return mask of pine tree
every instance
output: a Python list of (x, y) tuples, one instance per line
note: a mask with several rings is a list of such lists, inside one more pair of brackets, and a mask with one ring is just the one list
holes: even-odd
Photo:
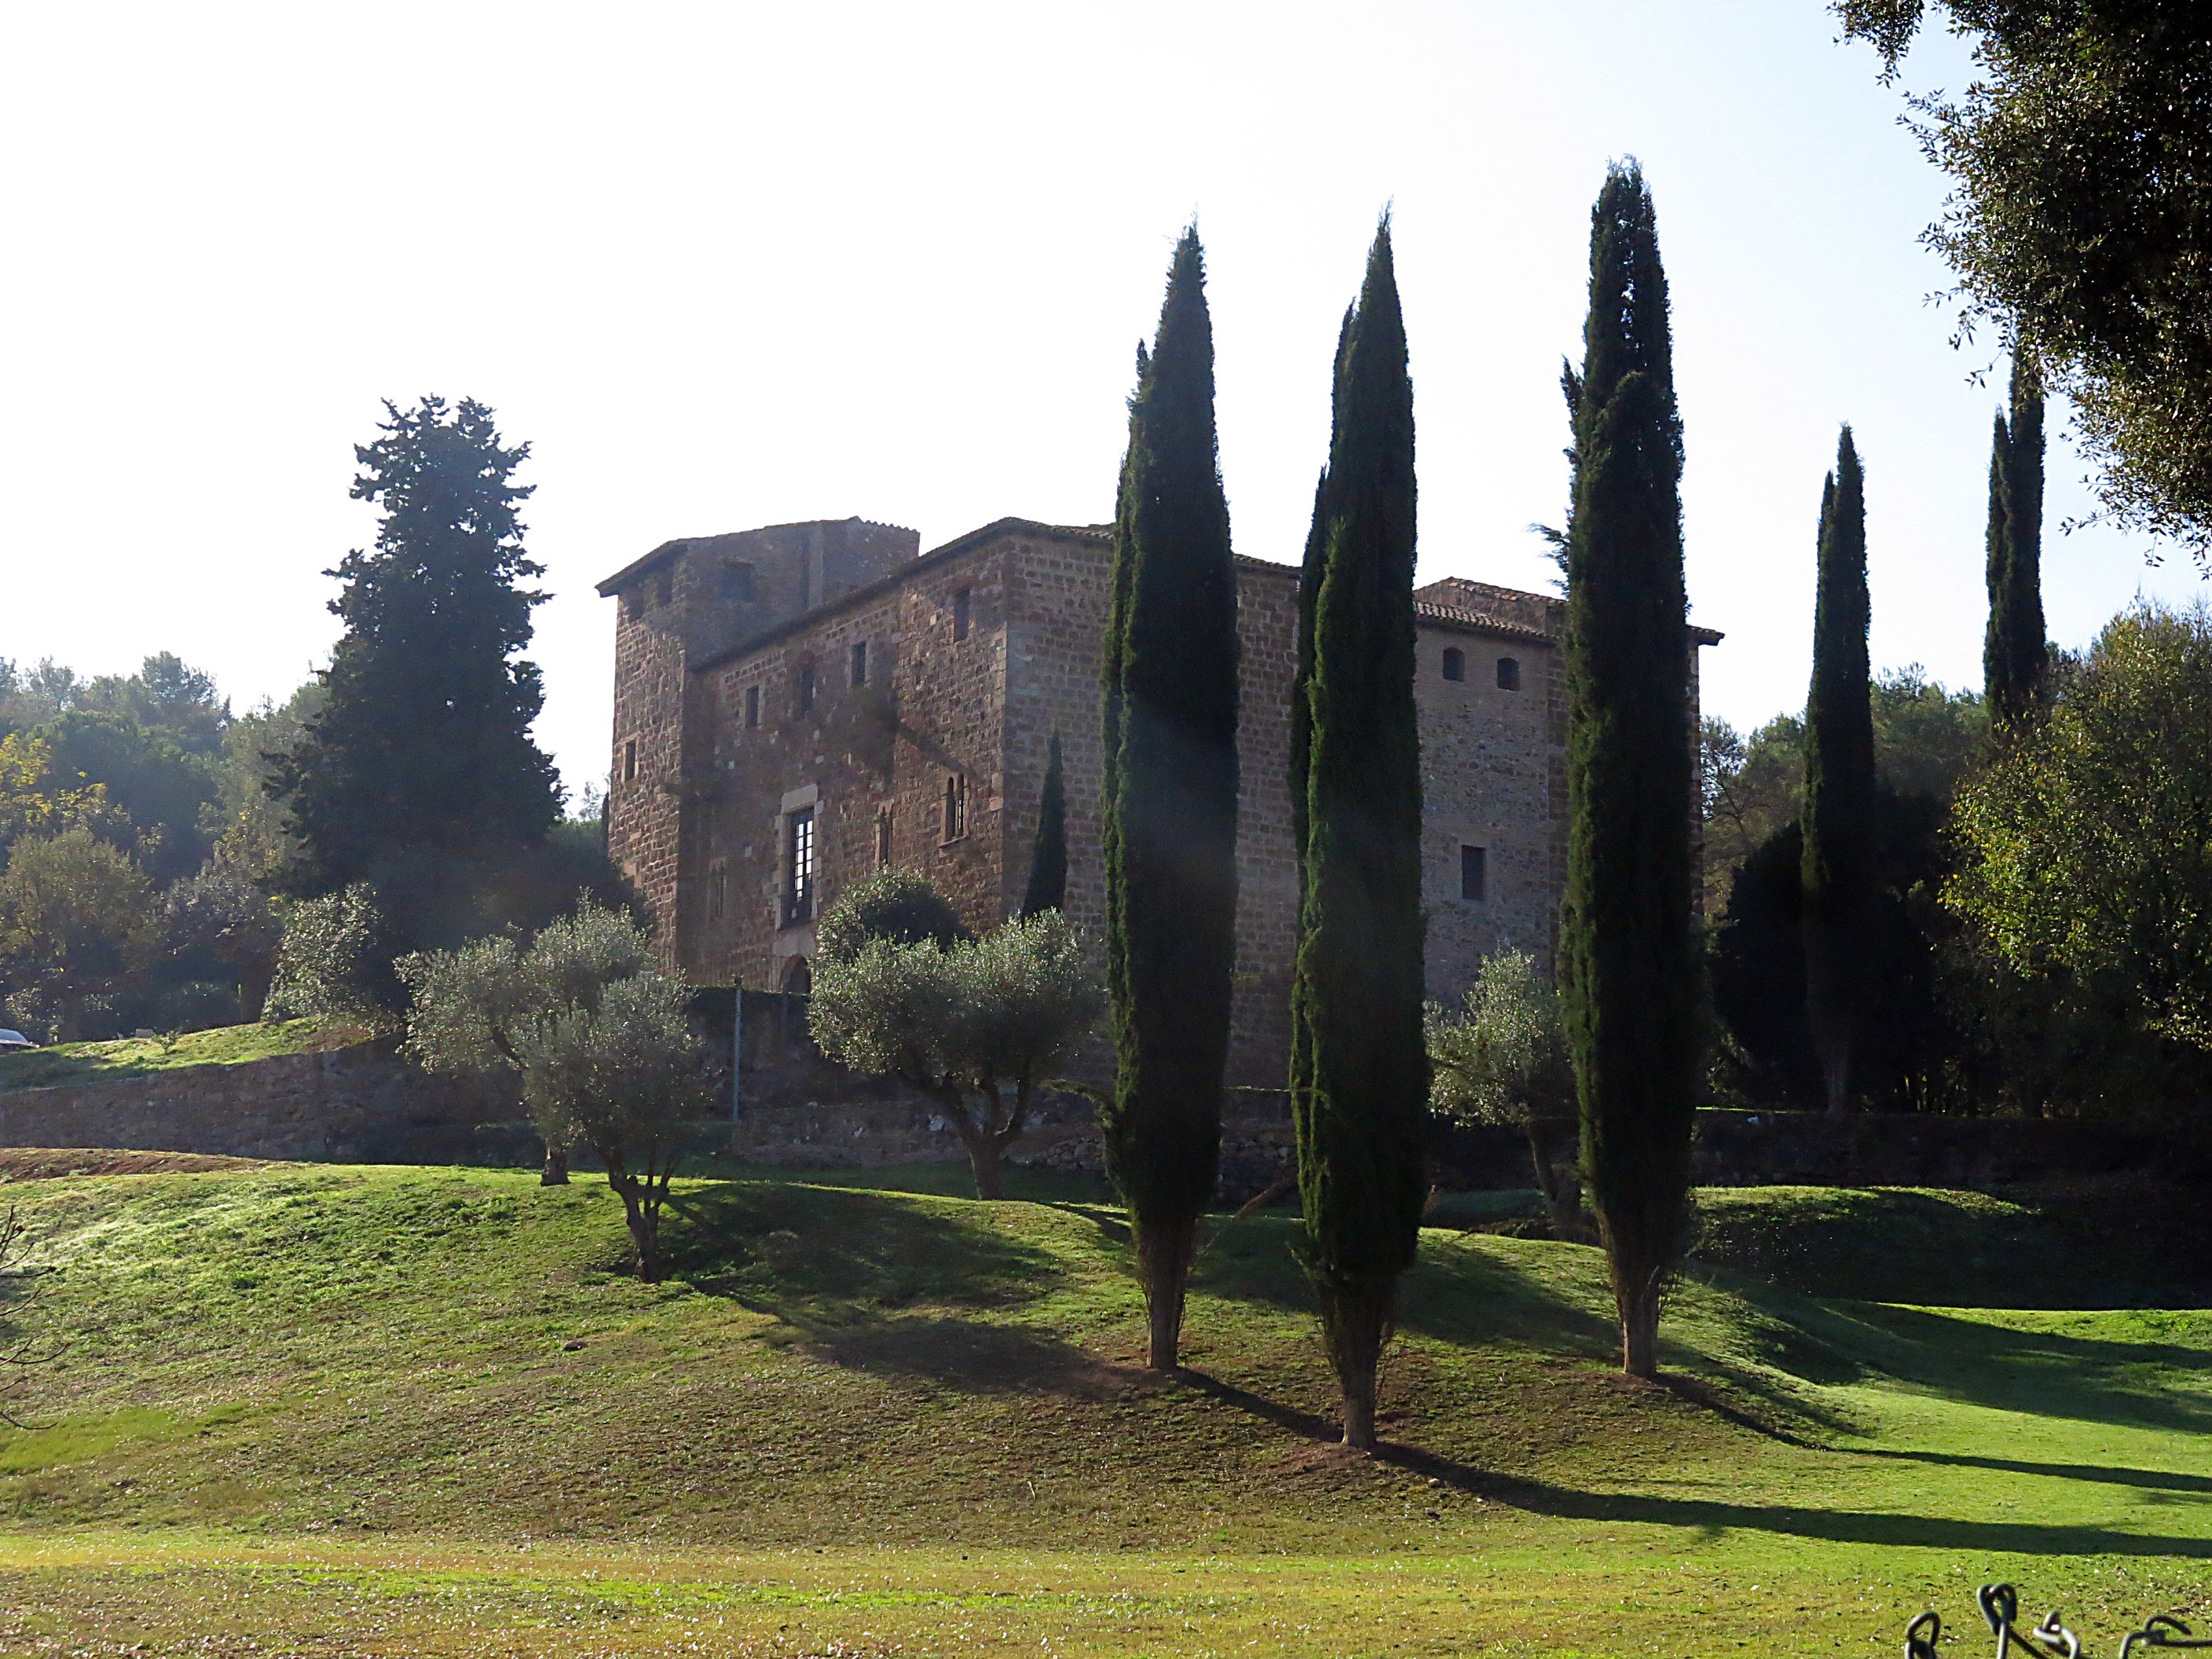
[(1112, 1101), (1103, 1113), (1108, 1167), (1127, 1204), (1150, 1324), (1149, 1364), (1164, 1371), (1177, 1365), (1185, 1290), (1200, 1216), (1213, 1191), (1218, 1157), (1223, 1081), (1229, 1037), (1237, 888), (1237, 635), (1229, 519), (1218, 471), (1212, 335), (1200, 245), (1193, 227), (1176, 245), (1154, 346), (1140, 352), (1115, 530), (1113, 605), (1104, 646), (1104, 827), (1109, 981), (1120, 1063)]
[(1566, 536), (1569, 848), (1560, 933), (1562, 1011), (1575, 1072), (1587, 1190), (1607, 1254), (1621, 1328), (1624, 1370), (1645, 1378), (1656, 1375), (1658, 1311), (1686, 1242), (1695, 1085), (1701, 1038), (1692, 917), (1694, 772), (1688, 631), (1679, 489), (1683, 447), (1672, 375), (1668, 298), (1650, 196), (1634, 163), (1612, 167), (1593, 212), (1589, 311), (1583, 367), (1564, 376), (1572, 423), (1573, 494)]
[(1048, 765), (1041, 792), (1038, 822), (1033, 847), (1029, 879), (1021, 913), (1025, 917), (1064, 908), (1067, 868), (1064, 775), (1060, 738), (1055, 733), (1049, 740)]
[(2037, 718), (2044, 705), (2047, 664), (2047, 645), (2040, 588), (2040, 548), (2045, 455), (2043, 389), (2034, 363), (2024, 347), (2015, 350), (2010, 389), (2011, 420), (2001, 412), (1995, 418), (1990, 487), (1987, 578), (1990, 608), (1984, 647), (1985, 699), (1994, 732), (2002, 738)]
[(396, 923), (393, 950), (454, 942), (438, 936), (442, 917), (470, 909), (457, 896), (483, 883), (486, 863), (539, 849), (559, 812), (555, 768), (528, 732), (543, 702), (537, 665), (514, 658), (532, 637), (531, 611), (544, 598), (520, 586), (543, 571), (525, 552), (518, 508), (532, 490), (511, 482), (530, 447), (504, 447), (488, 407), (430, 398), (404, 412), (389, 403), (376, 441), (356, 450), (362, 468), (350, 493), (383, 510), (374, 552), (351, 551), (333, 573), (345, 586), (331, 607), (346, 625), (324, 678), (328, 698), (295, 748), (274, 764), (269, 789), (285, 804), (299, 852), (280, 884), (299, 896), (327, 895), (364, 879), (379, 887)]
[(1301, 868), (1300, 933), (1292, 993), (1291, 1089), (1310, 1272), (1320, 1303), (1324, 1340), (1343, 1394), (1345, 1443), (1365, 1450), (1375, 1447), (1376, 1368), (1395, 1319), (1398, 1278), (1413, 1260), (1425, 1194), (1423, 1140), (1430, 1077), (1423, 1031), (1424, 928), (1420, 886), (1421, 779), (1414, 690), (1415, 436), (1407, 349), (1387, 219), (1376, 233), (1358, 302), (1346, 318), (1336, 361), (1331, 444), (1304, 574), (1291, 778), (1304, 797), (1295, 824)]
[(1869, 621), (1863, 472), (1848, 424), (1841, 432), (1837, 466), (1824, 485), (1820, 531), (1812, 675), (1805, 724), (1802, 864), (1808, 1017), (1831, 1115), (1849, 1110), (1853, 1047), (1859, 1036), (1868, 969), (1866, 933), (1875, 887), (1876, 799), (1868, 635)]

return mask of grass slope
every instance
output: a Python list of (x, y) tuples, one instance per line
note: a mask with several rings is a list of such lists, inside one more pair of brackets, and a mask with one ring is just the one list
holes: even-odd
[(0, 1092), (113, 1080), (195, 1066), (235, 1064), (349, 1046), (362, 1040), (362, 1034), (349, 1027), (329, 1027), (316, 1019), (306, 1018), (217, 1028), (174, 1036), (70, 1043), (0, 1055)]
[(1746, 1281), (1686, 1285), (1669, 1314), (1671, 1389), (1612, 1376), (1601, 1257), (1583, 1247), (1467, 1234), (1428, 1235), (1384, 1385), (1389, 1461), (1352, 1460), (1323, 1442), (1330, 1393), (1284, 1217), (1227, 1228), (1201, 1260), (1191, 1310), (1193, 1376), (1164, 1382), (1138, 1371), (1143, 1321), (1115, 1212), (1083, 1201), (980, 1203), (933, 1194), (756, 1180), (684, 1186), (677, 1283), (649, 1289), (623, 1277), (620, 1208), (598, 1182), (547, 1190), (505, 1172), (271, 1166), (252, 1170), (65, 1177), (10, 1189), (55, 1273), (26, 1327), (70, 1333), (69, 1353), (33, 1376), (22, 1430), (0, 1440), (0, 1652), (652, 1653), (813, 1654), (1614, 1652), (1751, 1643), (1793, 1653), (1888, 1645), (1928, 1599), (1970, 1619), (1973, 1584), (2012, 1577), (2037, 1612), (2057, 1598), (2100, 1644), (2143, 1612), (2204, 1609), (2212, 1503), (2212, 1315), (2155, 1310), (1998, 1313), (1813, 1301)]

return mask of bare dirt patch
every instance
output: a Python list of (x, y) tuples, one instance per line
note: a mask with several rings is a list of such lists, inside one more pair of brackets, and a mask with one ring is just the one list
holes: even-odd
[(0, 1182), (83, 1176), (246, 1170), (271, 1166), (271, 1160), (175, 1152), (102, 1149), (0, 1148)]

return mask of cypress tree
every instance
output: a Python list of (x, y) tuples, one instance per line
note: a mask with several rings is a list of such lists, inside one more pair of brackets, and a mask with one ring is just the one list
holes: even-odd
[(2001, 412), (1995, 418), (1990, 487), (1987, 578), (1990, 606), (1984, 648), (1985, 702), (1995, 734), (2001, 738), (2035, 719), (2042, 709), (2047, 667), (2047, 645), (2040, 588), (2040, 548), (2045, 455), (2043, 389), (2035, 366), (2024, 349), (2015, 349), (2010, 387), (2011, 420)]
[(504, 447), (489, 407), (431, 398), (404, 411), (388, 403), (377, 441), (356, 450), (361, 470), (349, 493), (382, 508), (374, 551), (350, 551), (333, 573), (344, 585), (331, 608), (346, 625), (323, 678), (328, 696), (290, 753), (277, 757), (268, 788), (286, 805), (299, 853), (276, 882), (293, 894), (319, 896), (366, 880), (378, 886), (395, 923), (394, 949), (458, 941), (437, 934), (470, 908), (460, 890), (478, 886), (488, 863), (539, 851), (559, 812), (554, 765), (529, 736), (544, 697), (538, 668), (515, 657), (532, 635), (532, 611), (545, 597), (520, 586), (544, 571), (524, 550), (519, 507), (532, 491), (512, 482), (530, 447)]
[(1867, 574), (1863, 472), (1848, 424), (1840, 434), (1837, 466), (1824, 485), (1819, 543), (1812, 674), (1805, 721), (1802, 871), (1808, 1017), (1831, 1115), (1848, 1111), (1854, 1042), (1859, 1035), (1869, 971), (1867, 931), (1875, 884), (1876, 799), (1868, 637), (1870, 613)]
[(1108, 974), (1119, 1058), (1114, 1097), (1102, 1113), (1109, 1170), (1127, 1201), (1149, 1317), (1151, 1366), (1164, 1371), (1176, 1367), (1186, 1285), (1201, 1216), (1216, 1182), (1235, 953), (1238, 778), (1236, 592), (1228, 514), (1218, 470), (1211, 321), (1205, 295), (1202, 247), (1193, 226), (1176, 244), (1153, 349), (1140, 350), (1115, 521), (1112, 609), (1104, 645), (1104, 818)]
[(1568, 579), (1565, 659), (1569, 700), (1569, 850), (1560, 935), (1561, 1010), (1575, 1069), (1587, 1188), (1607, 1255), (1621, 1328), (1624, 1370), (1646, 1379), (1656, 1375), (1658, 1310), (1686, 1241), (1696, 1078), (1701, 1037), (1693, 921), (1693, 737), (1679, 483), (1684, 452), (1672, 376), (1667, 289), (1650, 197), (1637, 165), (1612, 167), (1593, 212), (1589, 308), (1583, 366), (1563, 377), (1572, 420), (1573, 495), (1563, 556)]
[(1291, 1091), (1310, 1272), (1320, 1304), (1324, 1340), (1343, 1394), (1345, 1443), (1366, 1450), (1375, 1447), (1376, 1368), (1395, 1319), (1398, 1279), (1413, 1258), (1425, 1194), (1423, 1139), (1430, 1077), (1422, 1024), (1425, 932), (1420, 886), (1421, 779), (1413, 689), (1415, 514), (1412, 390), (1387, 219), (1374, 240), (1359, 300), (1345, 322), (1336, 361), (1331, 443), (1301, 582), (1302, 634), (1294, 698), (1292, 780), (1304, 797), (1295, 823), (1301, 875), (1300, 931), (1292, 992)]
[(1061, 740), (1056, 733), (1049, 738), (1048, 762), (1041, 792), (1038, 823), (1034, 842), (1028, 884), (1021, 913), (1025, 917), (1064, 908), (1067, 865), (1065, 815), (1065, 792)]

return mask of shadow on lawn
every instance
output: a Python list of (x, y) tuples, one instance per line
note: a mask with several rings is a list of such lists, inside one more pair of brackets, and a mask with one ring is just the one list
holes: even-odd
[[(1829, 1541), (2032, 1555), (2097, 1554), (2212, 1559), (2212, 1539), (2130, 1534), (2104, 1528), (2001, 1522), (1629, 1494), (1599, 1493), (1482, 1470), (1416, 1447), (1385, 1443), (1375, 1454), (1377, 1459), (1475, 1497), (1546, 1516), (1609, 1523), (1638, 1522), (1692, 1529), (1709, 1539), (1741, 1529)], [(1208, 1397), (1310, 1440), (1335, 1441), (1337, 1425), (1316, 1415), (1267, 1399), (1200, 1372), (1186, 1370), (1183, 1380)]]
[(1852, 1448), (1851, 1455), (1922, 1462), (1937, 1466), (1968, 1468), (2138, 1488), (2212, 1496), (2212, 1477), (2179, 1473), (2109, 1466), (2048, 1463), (1967, 1455), (1873, 1448)]

